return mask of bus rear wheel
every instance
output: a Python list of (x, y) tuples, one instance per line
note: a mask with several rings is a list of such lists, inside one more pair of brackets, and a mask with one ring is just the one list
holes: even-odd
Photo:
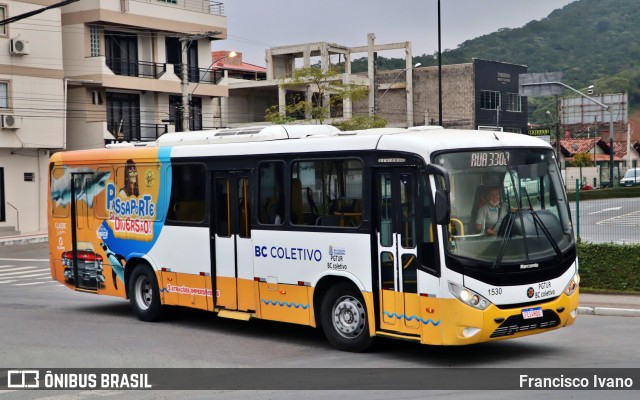
[(331, 344), (339, 350), (357, 352), (365, 351), (371, 345), (372, 341), (369, 331), (367, 312), (363, 298), (360, 292), (352, 285), (346, 282), (341, 282), (330, 288), (324, 297), (321, 304), (321, 323), (324, 333)]
[(143, 321), (154, 321), (159, 319), (162, 313), (162, 310), (157, 280), (155, 273), (148, 266), (138, 266), (133, 271), (130, 278), (129, 293), (129, 297), (132, 308), (138, 318)]

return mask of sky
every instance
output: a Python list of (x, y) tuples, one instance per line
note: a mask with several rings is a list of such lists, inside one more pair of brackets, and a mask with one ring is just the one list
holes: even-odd
[[(265, 49), (272, 47), (313, 42), (326, 42), (349, 46), (367, 46), (367, 33), (375, 33), (375, 44), (411, 42), (413, 56), (432, 54), (438, 50), (438, 39), (437, 0), (254, 0), (221, 0), (224, 4), (224, 13), (227, 17), (228, 39), (223, 41), (213, 42), (213, 50), (240, 51), (243, 55), (243, 61), (265, 67)], [(494, 32), (501, 28), (518, 28), (533, 20), (539, 20), (548, 16), (551, 12), (577, 0), (440, 0), (442, 50), (453, 49), (466, 40)], [(403, 50), (379, 52), (379, 56), (404, 58)], [(364, 53), (353, 58), (365, 57)]]

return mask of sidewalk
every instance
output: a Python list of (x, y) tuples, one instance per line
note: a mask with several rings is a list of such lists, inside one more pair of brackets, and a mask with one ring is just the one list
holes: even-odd
[(26, 244), (48, 242), (48, 234), (45, 232), (38, 232), (40, 233), (25, 234), (21, 235), (9, 236), (0, 236), (0, 247), (6, 246), (21, 245)]
[[(580, 293), (580, 305), (577, 313), (586, 315), (617, 316), (640, 317), (640, 295), (605, 294)], [(48, 242), (48, 236), (46, 232), (34, 234), (0, 237), (0, 247), (26, 244)]]
[(602, 294), (580, 293), (580, 305), (578, 309), (579, 314), (609, 316), (619, 316), (640, 317), (640, 295), (608, 294)]

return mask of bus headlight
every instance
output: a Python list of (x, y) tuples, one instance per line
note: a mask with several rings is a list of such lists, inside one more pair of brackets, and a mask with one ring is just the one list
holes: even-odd
[(482, 310), (486, 309), (491, 303), (485, 298), (479, 294), (471, 290), (457, 284), (448, 281), (449, 289), (450, 293), (452, 294), (461, 301), (466, 304), (477, 309)]
[(564, 293), (568, 296), (574, 293), (577, 288), (578, 288), (579, 284), (580, 278), (578, 273), (576, 273), (572, 278), (567, 285), (564, 290)]

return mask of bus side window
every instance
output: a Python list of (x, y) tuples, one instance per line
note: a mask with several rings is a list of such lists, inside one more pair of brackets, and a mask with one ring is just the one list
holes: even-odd
[(284, 164), (281, 162), (262, 162), (259, 167), (258, 214), (258, 219), (261, 224), (270, 225), (283, 225), (285, 215), (284, 204), (285, 199), (284, 192)]
[(362, 162), (357, 159), (334, 159), (326, 160), (297, 161), (292, 164), (290, 208), (292, 212), (292, 223), (299, 225), (312, 225), (342, 228), (355, 228), (360, 226), (362, 218), (362, 180), (363, 171)]
[(172, 187), (167, 220), (186, 223), (199, 223), (205, 221), (206, 212), (205, 201), (206, 173), (204, 165), (198, 164), (176, 164), (172, 166)]

